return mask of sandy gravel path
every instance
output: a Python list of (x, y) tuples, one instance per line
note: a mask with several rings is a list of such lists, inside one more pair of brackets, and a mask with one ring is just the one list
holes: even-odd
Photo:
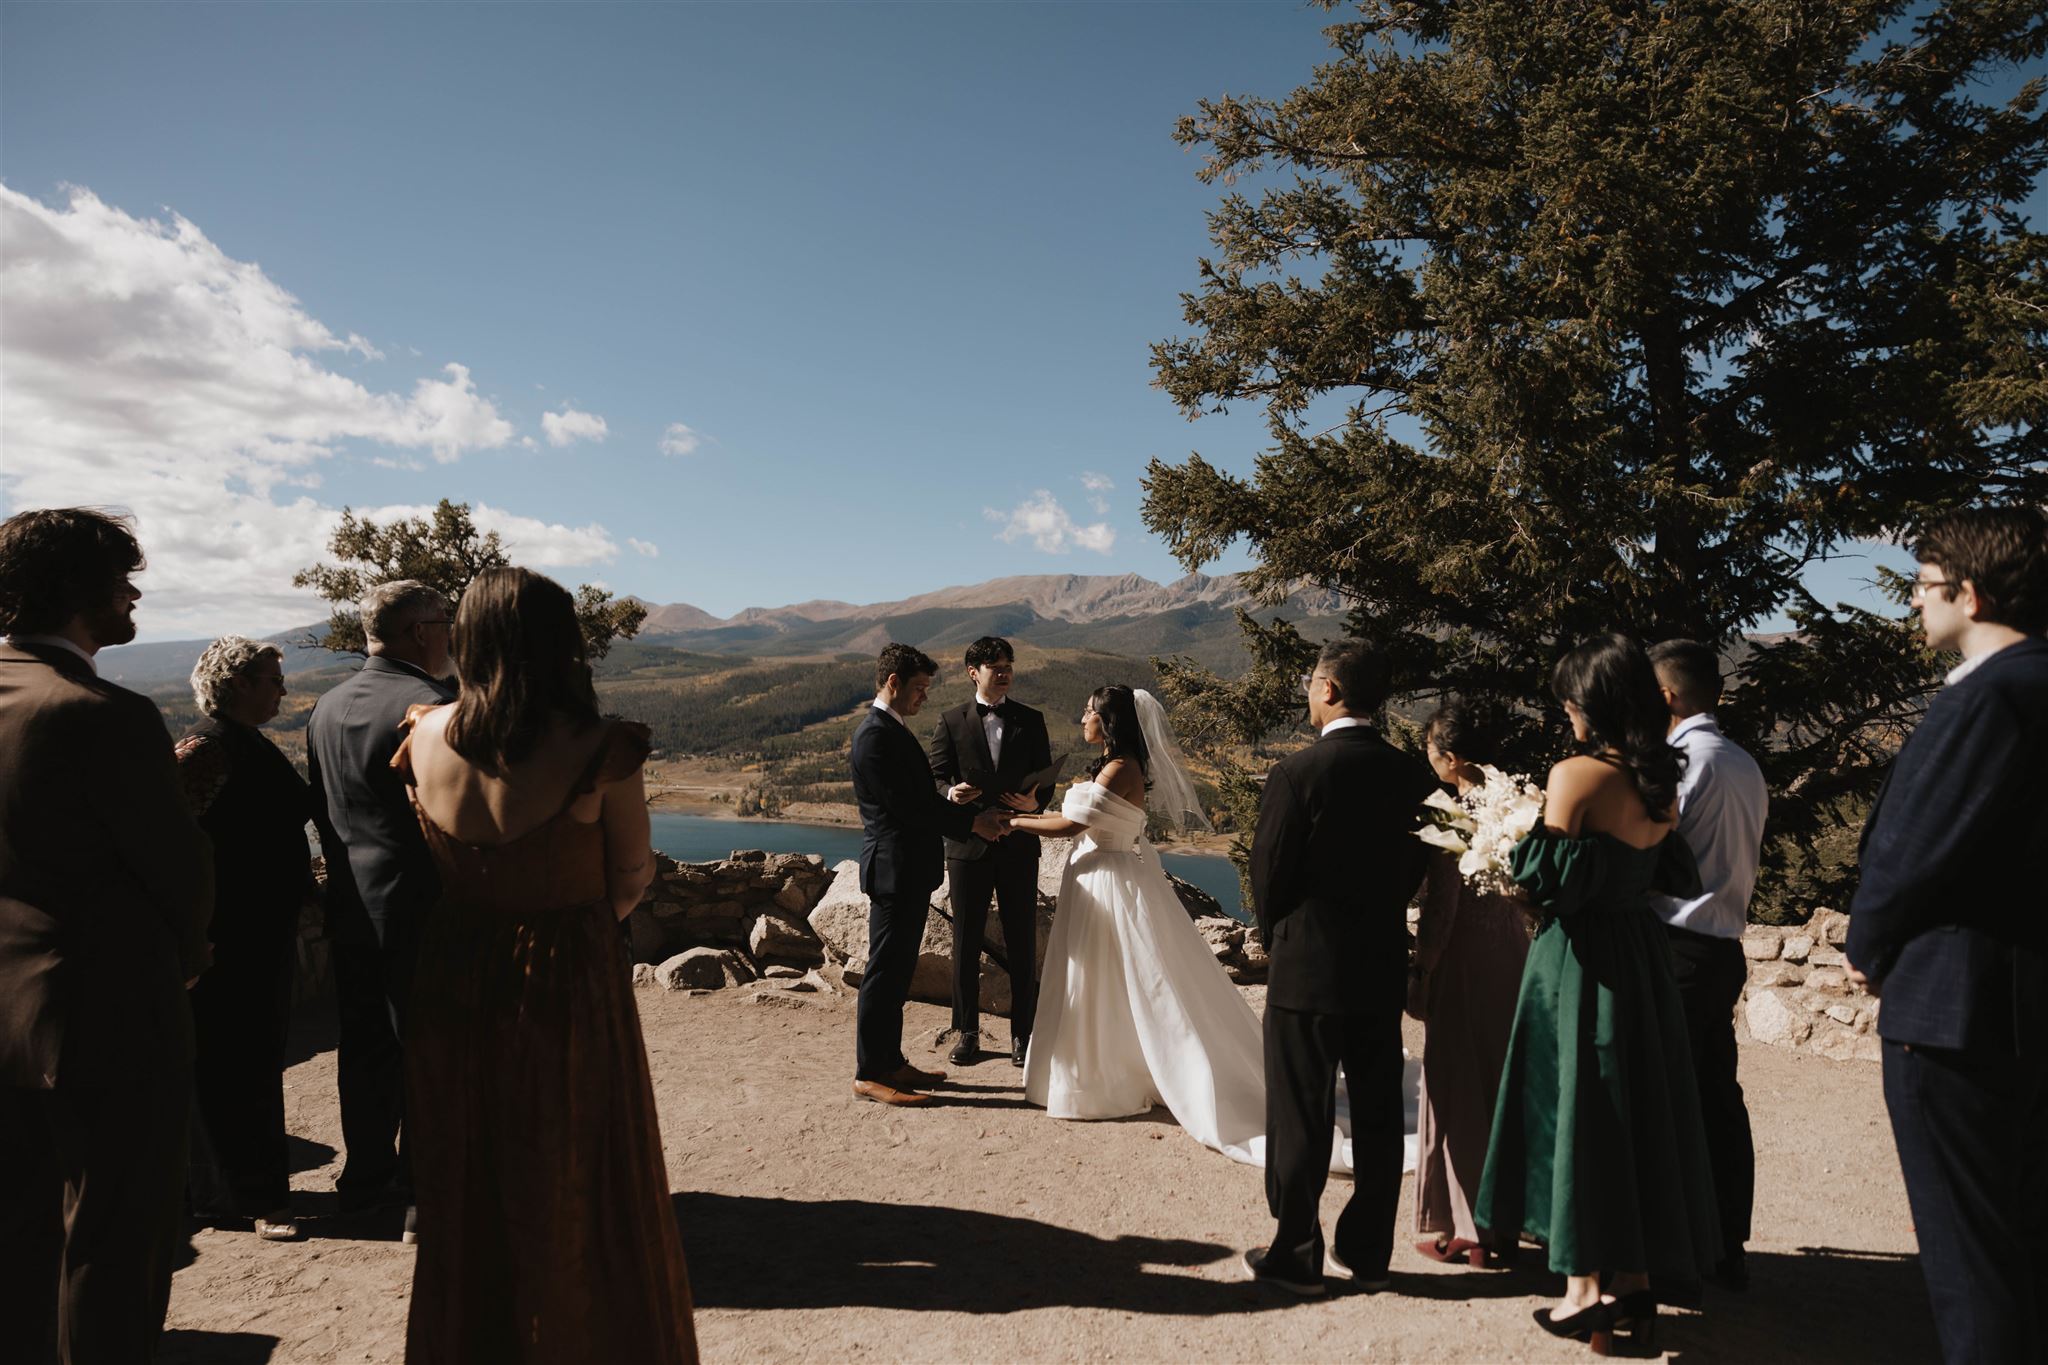
[[(1288, 1302), (1244, 1283), (1235, 1254), (1269, 1234), (1260, 1173), (1209, 1154), (1162, 1117), (1097, 1124), (1059, 1123), (1024, 1105), (1008, 1060), (990, 1060), (959, 1074), (944, 1107), (906, 1112), (854, 1101), (849, 1092), (853, 1039), (851, 995), (767, 996), (740, 989), (690, 997), (646, 988), (639, 995), (706, 1360), (1587, 1360), (1584, 1348), (1542, 1339), (1527, 1318), (1560, 1284), (1542, 1271), (1451, 1271), (1397, 1250), (1393, 1294)], [(1755, 1286), (1747, 1295), (1711, 1294), (1703, 1312), (1671, 1315), (1660, 1344), (1678, 1361), (1928, 1361), (1936, 1352), (1875, 1068), (1745, 1045), (1742, 1075), (1755, 1117), (1759, 1165)], [(412, 1251), (396, 1242), (396, 1216), (347, 1221), (332, 1212), (339, 1128), (327, 1005), (301, 1018), (287, 1104), (310, 1239), (295, 1245), (260, 1244), (247, 1232), (202, 1230), (175, 1281), (166, 1356), (172, 1362), (392, 1361), (401, 1358)], [(908, 1012), (914, 1059), (945, 1023), (945, 1010), (913, 1004)], [(1334, 1180), (1324, 1212), (1328, 1227), (1350, 1186)]]

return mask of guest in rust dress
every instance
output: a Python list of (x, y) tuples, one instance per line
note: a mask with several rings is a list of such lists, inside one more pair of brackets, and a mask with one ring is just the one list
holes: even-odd
[[(1409, 991), (1409, 1013), (1427, 1024), (1418, 1121), (1416, 1183), (1417, 1230), (1427, 1235), (1415, 1248), (1428, 1259), (1496, 1267), (1515, 1247), (1515, 1237), (1482, 1232), (1472, 1212), (1493, 1120), (1498, 1082), (1507, 1052), (1533, 922), (1518, 898), (1477, 892), (1462, 879), (1451, 854), (1440, 852), (1430, 860)], [(1454, 700), (1425, 721), (1427, 756), (1439, 778), (1462, 792), (1482, 782), (1481, 765), (1497, 762), (1500, 721)]]
[(671, 1207), (650, 1078), (618, 920), (635, 905), (653, 873), (641, 767), (649, 747), (645, 726), (600, 718), (571, 597), (556, 583), (520, 568), (480, 573), (463, 597), (455, 619), (454, 654), (464, 689), (453, 704), (415, 707), (396, 759), (442, 882), (442, 898), (424, 927), (406, 1049), (419, 1241), (406, 1351), (409, 1361), (695, 1361), (696, 1351), (684, 1257)]

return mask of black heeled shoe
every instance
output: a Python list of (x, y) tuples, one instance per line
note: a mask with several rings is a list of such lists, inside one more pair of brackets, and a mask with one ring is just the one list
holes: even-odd
[(1595, 1354), (1608, 1355), (1614, 1326), (1613, 1304), (1599, 1301), (1565, 1317), (1553, 1317), (1548, 1308), (1535, 1309), (1533, 1316), (1536, 1324), (1552, 1336), (1588, 1342)]
[(1614, 1331), (1626, 1333), (1634, 1353), (1654, 1354), (1659, 1303), (1655, 1292), (1647, 1288), (1620, 1296), (1611, 1306)]

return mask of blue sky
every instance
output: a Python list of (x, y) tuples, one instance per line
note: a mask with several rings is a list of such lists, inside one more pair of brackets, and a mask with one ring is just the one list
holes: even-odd
[[(1144, 463), (1194, 450), (1241, 470), (1265, 440), (1255, 409), (1189, 424), (1151, 384), (1148, 344), (1182, 330), (1178, 294), (1194, 285), (1211, 190), (1169, 133), (1203, 96), (1286, 93), (1324, 55), (1322, 11), (1261, 3), (972, 5), (8, 4), (0, 12), (0, 164), (10, 216), (13, 306), (40, 282), (62, 306), (66, 279), (95, 281), (91, 307), (46, 306), (73, 348), (67, 365), (9, 359), (11, 398), (30, 393), (49, 460), (0, 470), (0, 508), (77, 500), (134, 505), (155, 556), (140, 617), (146, 638), (279, 629), (322, 614), (283, 581), (317, 554), (336, 510), (420, 508), (443, 496), (478, 504), (520, 557), (560, 577), (717, 612), (824, 597), (873, 602), (1015, 572), (1180, 574), (1136, 515)], [(149, 342), (117, 365), (157, 387), (108, 403), (109, 336)], [(1818, 583), (1825, 596), (1853, 596), (1868, 564), (1846, 559)]]

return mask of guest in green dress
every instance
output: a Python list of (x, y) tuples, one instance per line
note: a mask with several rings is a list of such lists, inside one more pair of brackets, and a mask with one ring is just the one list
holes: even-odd
[(1506, 1238), (1519, 1232), (1547, 1246), (1550, 1268), (1568, 1277), (1562, 1302), (1536, 1313), (1537, 1324), (1554, 1335), (1585, 1339), (1604, 1354), (1616, 1329), (1633, 1334), (1637, 1346), (1654, 1345), (1655, 1307), (1649, 1275), (1696, 1282), (1716, 1263), (1720, 1245), (1717, 1208), (1684, 1021), (1665, 935), (1645, 899), (1652, 887), (1679, 895), (1698, 882), (1691, 853), (1674, 829), (1682, 756), (1665, 741), (1665, 717), (1652, 666), (1642, 648), (1622, 635), (1608, 635), (1583, 644), (1559, 661), (1551, 681), (1582, 750), (1550, 770), (1543, 823), (1514, 849), (1511, 872), (1546, 919), (1528, 955), (1476, 1207), (1477, 1222)]

